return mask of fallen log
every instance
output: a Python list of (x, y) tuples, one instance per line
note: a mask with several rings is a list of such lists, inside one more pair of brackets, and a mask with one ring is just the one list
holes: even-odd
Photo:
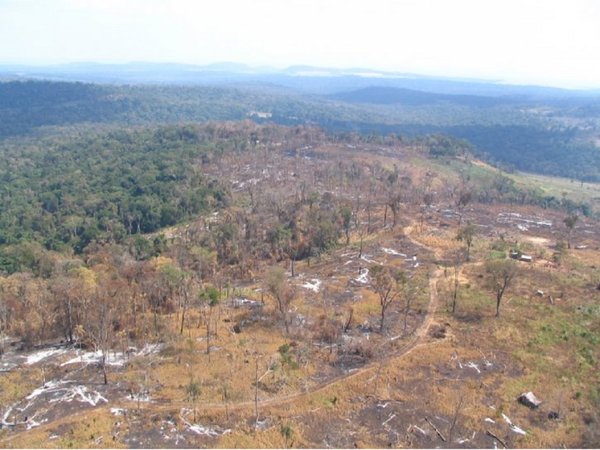
[(433, 423), (426, 417), (425, 418), (425, 419), (429, 425), (433, 428), (436, 433), (440, 438), (442, 441), (446, 442), (446, 438), (443, 435)]
[(504, 448), (507, 448), (507, 446), (505, 442), (497, 436), (488, 430), (486, 430), (486, 434), (497, 440)]

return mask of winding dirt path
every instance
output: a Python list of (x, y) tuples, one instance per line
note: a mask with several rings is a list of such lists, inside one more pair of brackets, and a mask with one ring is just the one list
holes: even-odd
[[(325, 381), (312, 387), (308, 390), (258, 401), (258, 408), (283, 406), (325, 391), (340, 384), (365, 375), (373, 371), (379, 367), (382, 362), (378, 360), (356, 370)], [(430, 277), (429, 281), (430, 295), (430, 300), (427, 311), (426, 318), (413, 334), (408, 342), (394, 352), (389, 358), (397, 359), (406, 356), (419, 347), (426, 345), (424, 341), (433, 322), (433, 318), (438, 306), (437, 282), (443, 273), (442, 269), (436, 269)], [(233, 411), (256, 408), (253, 400), (229, 404), (221, 403), (204, 403), (200, 405), (201, 410), (207, 412), (218, 412)], [(170, 401), (164, 404), (142, 404), (140, 409), (165, 410), (171, 410), (191, 407), (189, 402), (176, 402)], [(134, 401), (118, 405), (122, 407), (137, 408), (138, 404)]]
[[(229, 404), (225, 403), (208, 403), (199, 405), (202, 411), (208, 413), (222, 413), (227, 411), (252, 410), (258, 405), (259, 411), (266, 408), (283, 407), (289, 404), (325, 391), (331, 388), (376, 371), (382, 364), (380, 359), (352, 372), (346, 373), (325, 381), (306, 390), (258, 401), (257, 405), (252, 401), (247, 401)], [(404, 357), (420, 347), (428, 344), (426, 339), (434, 319), (439, 303), (437, 284), (443, 273), (443, 269), (436, 268), (430, 273), (429, 282), (430, 299), (425, 318), (419, 326), (412, 334), (409, 340), (400, 347), (394, 350), (387, 358), (396, 359)], [(134, 401), (127, 401), (106, 405), (102, 405), (97, 408), (111, 408), (115, 407), (156, 411), (171, 411), (190, 407), (189, 402), (143, 403), (139, 404)], [(416, 245), (434, 253), (439, 258), (439, 250), (428, 246), (413, 238), (411, 234), (413, 227), (409, 226), (404, 229), (404, 235)], [(1, 442), (8, 443), (27, 431), (22, 431), (6, 437)], [(42, 425), (39, 429), (56, 425), (56, 421)], [(394, 340), (390, 340), (382, 345), (390, 345)]]
[[(380, 367), (381, 361), (377, 360), (352, 372), (346, 373), (325, 381), (312, 387), (307, 390), (258, 401), (258, 408), (285, 406), (285, 405), (311, 396), (320, 393), (338, 385), (363, 376)], [(430, 299), (425, 318), (418, 328), (414, 331), (409, 341), (393, 352), (388, 358), (398, 359), (410, 354), (417, 348), (427, 344), (425, 340), (433, 322), (434, 316), (439, 304), (439, 298), (437, 288), (437, 284), (443, 273), (443, 269), (437, 268), (429, 275), (429, 285)], [(202, 403), (201, 410), (208, 412), (223, 412), (227, 409), (231, 411), (255, 408), (255, 401), (245, 401), (232, 404), (218, 403)], [(179, 408), (189, 408), (189, 402), (169, 402), (161, 405), (155, 403), (142, 406), (156, 410), (171, 410)], [(410, 234), (413, 229), (412, 225), (404, 228), (404, 234), (414, 244), (435, 254), (436, 258), (440, 257), (439, 250), (428, 246), (414, 239)], [(138, 406), (136, 401), (120, 405), (133, 408)], [(392, 341), (388, 341), (382, 345), (389, 345)]]

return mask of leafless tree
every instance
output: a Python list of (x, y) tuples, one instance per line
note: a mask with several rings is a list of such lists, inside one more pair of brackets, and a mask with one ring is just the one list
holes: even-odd
[(380, 332), (383, 332), (386, 312), (391, 305), (395, 301), (400, 297), (402, 287), (406, 281), (406, 279), (403, 273), (399, 271), (393, 271), (384, 266), (377, 265), (370, 268), (373, 279), (372, 284), (373, 288), (379, 297), (380, 309)]

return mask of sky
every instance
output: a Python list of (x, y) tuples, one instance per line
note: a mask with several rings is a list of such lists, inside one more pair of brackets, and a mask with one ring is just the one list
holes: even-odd
[(379, 70), (457, 77), (488, 79), (513, 83), (524, 83), (575, 88), (600, 88), (600, 0), (0, 0), (0, 64), (24, 64), (37, 65), (76, 62), (123, 63), (135, 61), (205, 64), (228, 61), (258, 66), (266, 65), (281, 68), (298, 64), (340, 68), (358, 67)]

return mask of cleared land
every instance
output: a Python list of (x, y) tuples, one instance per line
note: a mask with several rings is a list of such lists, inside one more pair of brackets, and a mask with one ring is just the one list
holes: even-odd
[[(368, 216), (362, 200), (346, 246), (344, 237), (327, 253), (296, 261), (292, 277), (289, 258), (259, 262), (243, 277), (234, 267), (217, 306), (190, 307), (182, 326), (182, 310), (155, 316), (162, 330), (161, 337), (132, 345), (125, 336), (107, 356), (109, 384), (103, 385), (98, 353), (57, 343), (23, 351), (7, 340), (0, 365), (1, 445), (7, 447), (456, 447), (468, 448), (598, 446), (600, 386), (598, 371), (600, 332), (600, 234), (597, 221), (581, 217), (569, 235), (572, 249), (561, 249), (556, 245), (566, 237), (565, 213), (526, 204), (470, 202), (459, 207), (451, 188), (466, 178), (459, 168), (478, 173), (467, 161), (432, 162), (404, 147), (318, 145), (300, 152), (237, 156), (205, 167), (208, 172), (225, 173), (234, 194), (230, 209), (169, 230), (168, 237), (174, 242), (206, 224), (233, 221), (237, 210), (283, 193), (300, 196), (302, 179), (316, 189), (353, 202), (367, 191), (333, 170), (344, 164), (369, 162), (411, 178), (415, 187), (429, 179), (435, 198), (427, 206), (407, 195), (393, 227), (391, 210), (385, 202), (374, 202)], [(495, 297), (484, 262), (491, 258), (506, 258), (512, 249), (534, 257), (531, 263), (518, 261), (518, 274), (503, 297), (499, 317), (495, 317)], [(401, 270), (410, 281), (387, 312), (384, 330), (379, 332), (380, 305), (374, 278), (378, 266)], [(295, 293), (284, 320), (266, 282), (274, 265), (286, 269), (285, 282)], [(476, 230), (468, 262), (464, 258), (464, 242), (456, 240), (458, 228), (470, 222)], [(518, 403), (517, 396), (531, 391), (543, 402), (537, 410)], [(449, 312), (456, 291), (456, 312)], [(163, 265), (168, 256), (160, 256), (154, 262)]]

